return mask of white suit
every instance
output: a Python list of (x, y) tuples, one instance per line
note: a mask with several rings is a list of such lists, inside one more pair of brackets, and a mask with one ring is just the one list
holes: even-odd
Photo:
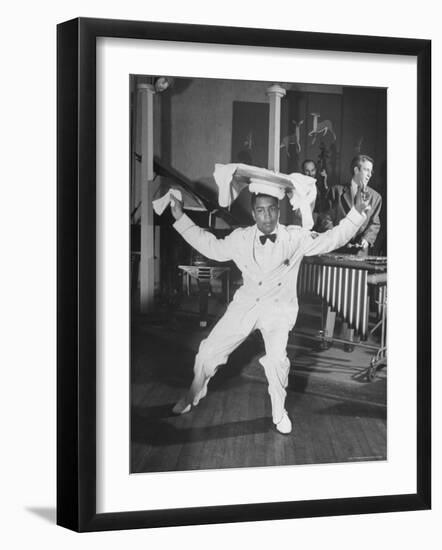
[(258, 230), (256, 225), (246, 228), (237, 229), (223, 239), (218, 239), (212, 234), (198, 227), (184, 214), (173, 226), (188, 243), (206, 257), (220, 262), (233, 260), (242, 272), (244, 284), (235, 294), (223, 317), (217, 323), (207, 338), (201, 342), (194, 366), (193, 401), (195, 406), (206, 393), (208, 381), (215, 373), (218, 366), (224, 364), (234, 349), (240, 345), (254, 329), (259, 329), (263, 336), (266, 354), (260, 361), (265, 370), (272, 407), (273, 423), (278, 424), (285, 412), (284, 405), (290, 364), (286, 354), (286, 348), (289, 332), (295, 324), (298, 312), (297, 289), (297, 277), (303, 255), (313, 255), (329, 252), (344, 245), (352, 238), (366, 218), (353, 207), (348, 214), (336, 227), (322, 234), (313, 233), (298, 226), (288, 226), (278, 225), (276, 229), (277, 237), (274, 243), (268, 241), (262, 246), (257, 238)]

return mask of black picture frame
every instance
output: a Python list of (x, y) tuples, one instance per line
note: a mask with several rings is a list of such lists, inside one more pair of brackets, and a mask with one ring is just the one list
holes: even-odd
[[(57, 141), (57, 233), (57, 324), (57, 524), (78, 532), (293, 518), (430, 509), (431, 503), (431, 186), (431, 40), (348, 35), (150, 22), (79, 18), (57, 25)], [(414, 56), (417, 60), (417, 224), (417, 450), (416, 493), (353, 498), (233, 505), (107, 513), (96, 513), (96, 257), (97, 253), (96, 234), (96, 43), (97, 37), (142, 39), (251, 46)]]

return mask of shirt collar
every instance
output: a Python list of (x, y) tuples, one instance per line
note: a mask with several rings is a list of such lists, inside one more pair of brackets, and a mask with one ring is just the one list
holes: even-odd
[(358, 187), (358, 185), (353, 178), (350, 185), (350, 190), (352, 199), (354, 203), (354, 201), (357, 191)]

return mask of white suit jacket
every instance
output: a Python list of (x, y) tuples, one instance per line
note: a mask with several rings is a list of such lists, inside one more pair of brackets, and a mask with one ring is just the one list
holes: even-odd
[(335, 227), (324, 233), (318, 234), (297, 226), (288, 226), (278, 225), (276, 242), (263, 245), (273, 247), (270, 265), (261, 268), (254, 258), (254, 245), (257, 229), (256, 225), (250, 227), (237, 229), (223, 239), (218, 239), (211, 233), (199, 227), (185, 214), (174, 223), (174, 227), (188, 243), (206, 257), (220, 262), (233, 260), (243, 274), (243, 286), (236, 292), (230, 308), (237, 309), (237, 313), (244, 317), (254, 317), (261, 312), (269, 321), (274, 317), (284, 320), (291, 327), (295, 323), (298, 311), (297, 290), (297, 278), (302, 256), (326, 253), (341, 247), (351, 239), (367, 217), (359, 212), (353, 207), (346, 217)]

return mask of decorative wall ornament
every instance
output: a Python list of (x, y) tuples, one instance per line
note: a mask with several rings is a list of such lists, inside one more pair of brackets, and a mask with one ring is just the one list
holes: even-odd
[(268, 156), (269, 124), (269, 104), (256, 102), (233, 101), (232, 126), (232, 137), (231, 162), (248, 164), (267, 168)]
[(284, 137), (280, 146), (280, 150), (281, 149), (285, 148), (287, 157), (290, 157), (289, 149), (290, 145), (295, 145), (298, 155), (301, 151), (300, 136), (300, 126), (304, 123), (304, 119), (299, 122), (295, 120), (291, 120), (295, 127), (294, 133), (291, 134)]
[(354, 148), (355, 154), (361, 154), (362, 148), (362, 144), (364, 140), (364, 137), (362, 136), (361, 135), (357, 142)]
[(333, 141), (336, 141), (336, 135), (333, 129), (332, 121), (327, 119), (318, 123), (319, 116), (320, 118), (320, 113), (310, 113), (313, 117), (313, 129), (309, 132), (308, 136), (313, 136), (312, 145), (314, 145), (316, 141), (317, 136), (320, 135), (325, 136), (329, 131), (333, 137)]
[(247, 135), (245, 140), (243, 144), (244, 148), (250, 151), (252, 150), (253, 146), (253, 134), (252, 129)]

